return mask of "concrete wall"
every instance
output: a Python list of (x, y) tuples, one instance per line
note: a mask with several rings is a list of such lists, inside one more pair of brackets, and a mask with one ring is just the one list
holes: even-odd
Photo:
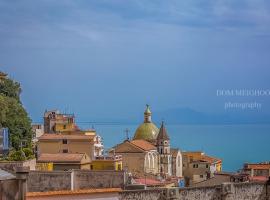
[(46, 171), (48, 172), (40, 171), (30, 171), (28, 179), (28, 191), (31, 192), (53, 191), (62, 190), (72, 190), (94, 188), (123, 188), (125, 179), (124, 176), (124, 171), (102, 171), (80, 170), (74, 170), (70, 171)]
[(48, 172), (36, 171), (31, 171), (28, 178), (27, 183), (27, 188), (29, 192), (39, 192), (46, 191), (65, 190), (70, 190), (71, 188), (71, 171), (52, 171)]
[[(125, 191), (120, 193), (120, 200), (157, 200), (168, 199), (168, 200), (172, 199), (177, 200), (175, 199), (184, 200), (270, 200), (270, 185), (269, 185), (266, 193), (266, 184), (256, 183), (225, 183), (220, 186), (210, 187), (199, 187), (167, 189), (151, 189), (147, 190)], [(268, 196), (266, 195), (268, 192)]]
[(124, 172), (122, 171), (101, 171), (81, 170), (74, 170), (73, 181), (74, 179), (74, 189), (78, 189), (97, 188), (123, 188), (124, 186)]
[(3, 200), (7, 199), (11, 200), (15, 200), (19, 199), (19, 184), (18, 180), (14, 179), (10, 180), (8, 180), (0, 181), (0, 199)]
[(27, 167), (20, 167), (16, 168), (16, 174), (15, 172), (13, 173), (12, 174), (6, 171), (2, 170), (0, 170), (0, 200), (25, 200), (26, 194), (26, 190), (27, 184), (26, 180), (27, 180), (29, 168)]

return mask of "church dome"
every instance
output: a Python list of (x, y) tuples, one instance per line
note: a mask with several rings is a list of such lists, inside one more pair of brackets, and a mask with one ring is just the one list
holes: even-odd
[(142, 123), (137, 129), (136, 131), (133, 139), (135, 140), (136, 139), (141, 139), (149, 141), (155, 140), (157, 137), (159, 130), (155, 125), (156, 124), (150, 123)]
[(152, 124), (151, 117), (151, 112), (148, 104), (144, 113), (144, 123), (141, 124), (137, 129), (135, 133), (133, 138), (134, 140), (139, 139), (147, 140), (147, 141), (151, 142), (156, 139), (159, 132), (159, 130), (153, 122)]

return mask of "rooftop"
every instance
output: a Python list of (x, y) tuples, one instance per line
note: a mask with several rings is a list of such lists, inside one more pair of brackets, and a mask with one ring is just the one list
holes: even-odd
[(257, 163), (254, 164), (248, 163), (244, 165), (244, 168), (247, 169), (258, 169), (256, 170), (261, 169), (261, 170), (265, 169), (268, 170), (266, 169), (270, 169), (270, 163), (259, 163), (255, 164)]
[(222, 160), (218, 158), (206, 155), (204, 152), (199, 151), (197, 152), (183, 152), (181, 153), (185, 156), (188, 156), (191, 160), (192, 158), (194, 162), (199, 161), (211, 163), (222, 162)]
[(0, 169), (0, 180), (5, 180), (12, 179), (16, 178), (14, 175), (6, 171)]
[(68, 153), (59, 153), (55, 154), (43, 153), (38, 158), (38, 162), (81, 162), (81, 161), (84, 157), (85, 154), (83, 153), (78, 153), (74, 154)]
[(131, 140), (130, 143), (146, 151), (155, 150), (156, 150), (156, 147), (149, 142), (148, 142), (144, 140)]
[(47, 133), (43, 134), (40, 138), (39, 136), (38, 140), (60, 140), (64, 139), (73, 140), (91, 140), (96, 136), (94, 135), (77, 134), (52, 134)]
[(68, 195), (72, 195), (89, 194), (106, 193), (111, 193), (120, 192), (123, 190), (120, 188), (101, 188), (97, 189), (92, 189), (76, 190), (58, 191), (39, 192), (27, 192), (27, 197), (38, 197), (45, 196), (43, 197), (49, 196), (53, 196)]

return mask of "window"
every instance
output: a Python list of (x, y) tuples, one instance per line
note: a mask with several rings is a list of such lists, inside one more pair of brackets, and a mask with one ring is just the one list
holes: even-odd
[(198, 168), (198, 164), (193, 164), (193, 168)]
[(63, 153), (68, 153), (68, 149), (63, 149)]
[(210, 165), (206, 164), (206, 168), (210, 167), (208, 166)]
[(92, 166), (91, 164), (90, 169), (93, 170), (93, 165)]
[(67, 144), (67, 139), (63, 139), (62, 142), (63, 144)]
[(200, 178), (203, 178), (203, 175), (200, 175)]
[(63, 129), (66, 129), (66, 125), (63, 125)]

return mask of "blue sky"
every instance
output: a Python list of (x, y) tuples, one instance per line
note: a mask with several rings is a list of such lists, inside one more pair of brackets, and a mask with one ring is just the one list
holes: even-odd
[[(112, 118), (126, 118), (132, 116), (140, 117), (145, 104), (149, 103), (154, 111), (185, 107), (204, 112), (218, 113), (224, 112), (223, 105), (225, 100), (216, 96), (216, 89), (269, 89), (270, 59), (270, 2), (266, 0), (215, 0), (161, 1), (91, 0), (61, 0), (57, 1), (47, 0), (4, 1), (0, 0), (0, 69), (8, 73), (13, 78), (21, 82), (23, 89), (22, 98), (24, 104), (34, 121), (41, 121), (42, 114), (45, 109), (55, 108), (75, 112), (80, 120)], [(241, 102), (257, 101), (262, 102), (264, 106), (262, 112), (269, 112), (269, 97), (253, 99), (228, 99), (226, 100)]]

